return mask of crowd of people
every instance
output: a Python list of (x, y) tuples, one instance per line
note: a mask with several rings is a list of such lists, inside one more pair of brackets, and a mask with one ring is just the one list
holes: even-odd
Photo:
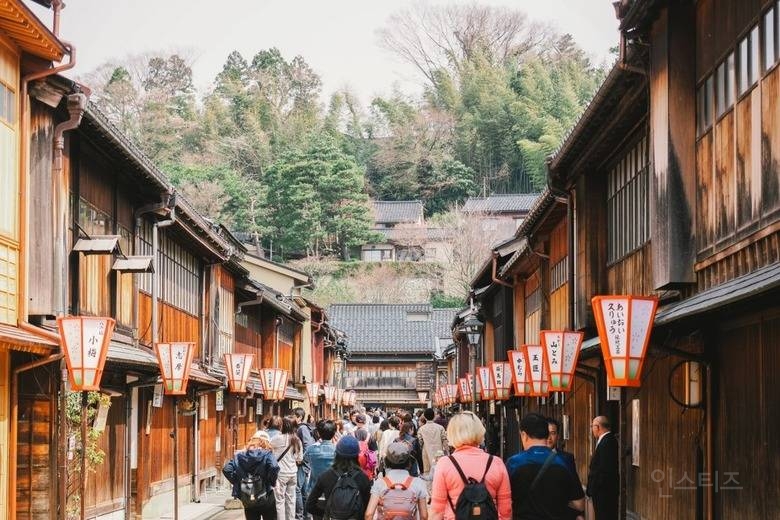
[[(245, 447), (224, 465), (223, 472), (232, 485), (232, 494), (243, 502), (246, 519), (281, 520), (459, 520), (463, 519), (534, 520), (585, 520), (585, 490), (578, 476), (573, 455), (560, 449), (558, 422), (531, 412), (520, 422), (521, 451), (504, 460), (485, 451), (485, 427), (481, 418), (468, 410), (446, 416), (429, 408), (414, 414), (400, 410), (389, 414), (379, 410), (355, 409), (341, 420), (323, 419), (315, 422), (298, 407), (287, 417), (274, 416), (267, 419)], [(597, 520), (617, 519), (617, 446), (606, 417), (596, 417), (592, 424), (592, 434), (597, 441), (586, 489), (593, 502)]]

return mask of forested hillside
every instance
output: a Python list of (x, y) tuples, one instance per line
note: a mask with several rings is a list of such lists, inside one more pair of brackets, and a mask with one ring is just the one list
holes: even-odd
[(555, 149), (564, 133), (581, 112), (604, 75), (569, 36), (530, 21), (522, 12), (478, 5), (438, 7), (424, 6), (395, 14), (377, 36), (387, 49), (416, 67), (424, 84), (423, 94), (414, 96), (398, 91), (364, 105), (347, 89), (322, 100), (321, 79), (302, 56), (284, 56), (275, 48), (259, 49), (253, 57), (231, 52), (207, 93), (195, 91), (189, 57), (176, 54), (135, 56), (107, 63), (81, 79), (93, 89), (92, 100), (125, 132), (134, 138), (201, 212), (237, 231), (257, 232), (263, 244), (282, 257), (294, 254), (344, 256), (350, 247), (370, 240), (368, 197), (391, 200), (422, 199), (428, 216), (445, 211), (469, 195), (480, 193), (523, 192), (538, 190), (544, 185), (544, 157)]

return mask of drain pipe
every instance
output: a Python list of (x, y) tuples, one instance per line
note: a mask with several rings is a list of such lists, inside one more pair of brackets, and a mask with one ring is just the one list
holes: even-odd
[[(18, 411), (19, 375), (23, 372), (63, 360), (65, 354), (59, 351), (59, 353), (21, 365), (13, 369), (13, 374), (10, 399), (11, 405), (11, 424), (9, 442), (9, 446), (17, 446), (18, 438)], [(16, 512), (17, 461), (17, 457), (9, 457), (9, 472), (8, 511)], [(60, 503), (60, 515), (62, 516), (65, 508), (64, 503)], [(60, 479), (64, 481), (67, 479)]]

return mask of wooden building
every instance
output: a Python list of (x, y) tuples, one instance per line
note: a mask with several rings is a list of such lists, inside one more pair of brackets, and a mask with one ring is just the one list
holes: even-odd
[[(511, 255), (497, 254), (497, 276), (473, 288), (486, 323), (485, 351), (498, 359), (502, 345), (496, 335), (496, 296), (505, 283), (513, 286), (514, 343), (536, 343), (541, 328), (574, 329), (586, 332), (573, 392), (545, 399), (514, 399), (518, 415), (534, 410), (563, 419), (566, 448), (574, 453), (583, 480), (593, 446), (587, 427), (593, 415), (610, 416), (621, 444), (621, 508), (627, 518), (778, 518), (778, 497), (774, 483), (780, 446), (772, 432), (778, 428), (780, 400), (768, 383), (780, 367), (776, 351), (780, 338), (780, 195), (779, 97), (778, 2), (702, 0), (696, 3), (638, 0), (615, 3), (621, 25), (620, 59), (549, 163), (548, 188), (516, 233), (516, 249)], [(640, 388), (622, 389), (616, 401), (607, 400), (606, 380), (590, 299), (597, 294), (654, 295), (661, 299)]]

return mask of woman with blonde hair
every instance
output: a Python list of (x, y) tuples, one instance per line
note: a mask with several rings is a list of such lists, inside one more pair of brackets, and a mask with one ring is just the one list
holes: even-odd
[(480, 419), (473, 412), (467, 411), (455, 415), (448, 421), (447, 436), (450, 446), (455, 451), (448, 457), (442, 457), (437, 463), (432, 485), (431, 503), (429, 513), (429, 520), (454, 520), (462, 492), (469, 482), (483, 483), (489, 496), (481, 506), (483, 518), (491, 518), (484, 515), (487, 510), (494, 509), (499, 520), (510, 520), (512, 516), (511, 490), (508, 474), (504, 464), (500, 458), (487, 454), (478, 447), (484, 442), (485, 429)]
[(232, 459), (226, 463), (223, 469), (223, 473), (232, 486), (232, 496), (241, 500), (244, 507), (246, 520), (276, 520), (277, 516), (274, 495), (274, 490), (279, 472), (279, 465), (271, 450), (270, 439), (266, 431), (258, 430), (250, 439), (245, 449), (237, 451)]

